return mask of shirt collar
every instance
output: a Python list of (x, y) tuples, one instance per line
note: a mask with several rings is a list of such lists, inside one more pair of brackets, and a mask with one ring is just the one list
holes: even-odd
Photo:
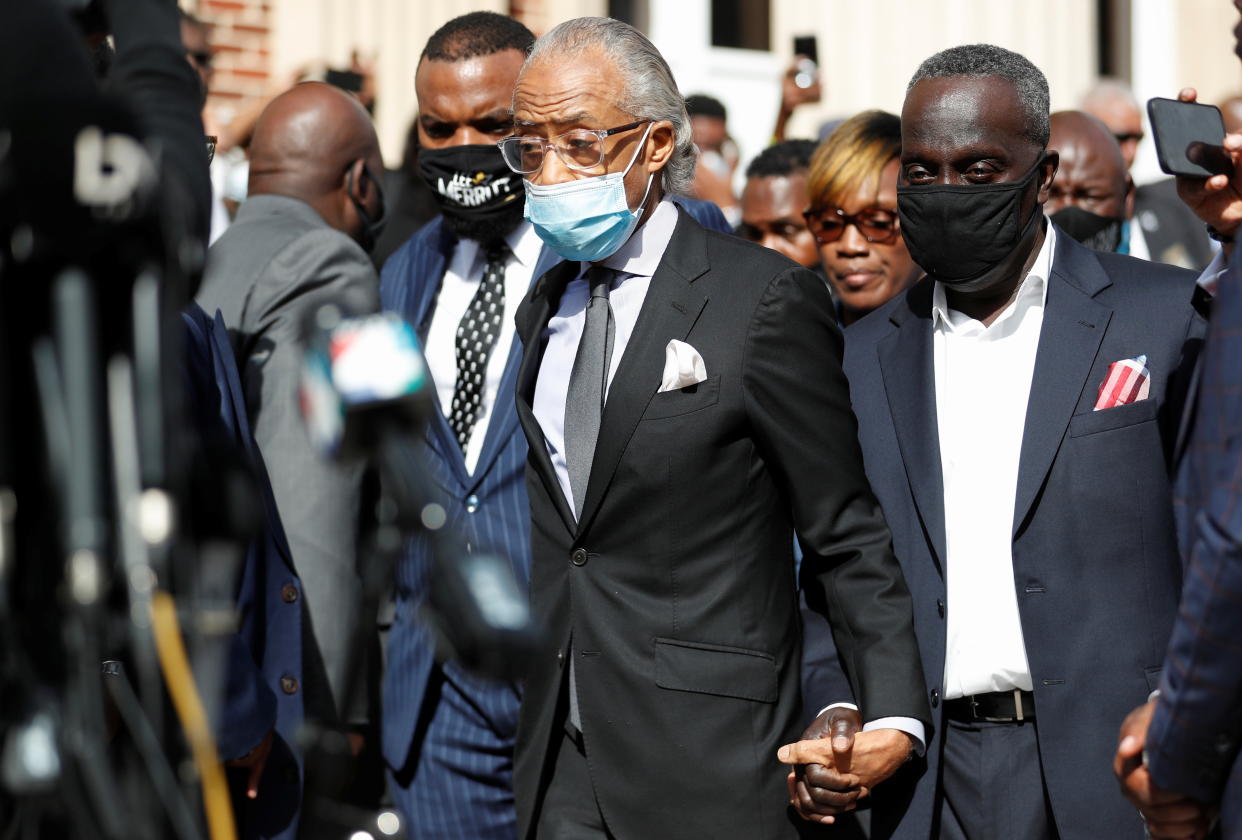
[(506, 242), (509, 246), (516, 260), (523, 266), (534, 268), (539, 258), (544, 244), (530, 222), (523, 220), (518, 226), (506, 236)]
[[(637, 228), (620, 249), (601, 263), (619, 274), (648, 277), (653, 276), (671, 240), (678, 218), (677, 208), (671, 200), (666, 198), (661, 200), (646, 223)], [(589, 268), (589, 264), (582, 264), (583, 274)]]
[[(1037, 301), (1041, 308), (1046, 304), (1047, 282), (1050, 276), (1057, 235), (1055, 225), (1046, 222), (1044, 240), (1034, 262), (1020, 286), (1013, 300), (991, 326), (1007, 320), (1020, 310), (1025, 310)], [(937, 280), (934, 285), (932, 304), (933, 329), (946, 329), (951, 332), (967, 326), (975, 320), (948, 307), (944, 285)]]

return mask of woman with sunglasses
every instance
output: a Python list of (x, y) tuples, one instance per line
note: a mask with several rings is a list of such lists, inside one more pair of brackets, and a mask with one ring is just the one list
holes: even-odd
[(845, 327), (899, 294), (923, 273), (912, 260), (901, 237), (897, 213), (897, 182), (901, 142), (899, 117), (885, 112), (874, 110), (860, 113), (838, 126), (812, 157), (808, 183), (809, 206), (804, 212), (805, 222), (817, 241), (822, 262), (837, 303), (839, 321)]

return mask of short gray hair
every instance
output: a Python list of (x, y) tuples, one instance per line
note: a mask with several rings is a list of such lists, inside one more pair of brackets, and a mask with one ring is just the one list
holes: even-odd
[(922, 79), (965, 76), (972, 77), (999, 76), (1009, 81), (1014, 87), (1027, 118), (1026, 136), (1041, 147), (1046, 147), (1050, 134), (1050, 100), (1048, 83), (1045, 76), (1035, 65), (1022, 55), (991, 44), (973, 44), (949, 48), (930, 57), (921, 64), (907, 86), (907, 95)]
[(583, 17), (563, 22), (536, 40), (522, 69), (523, 74), (535, 61), (552, 56), (559, 58), (574, 56), (593, 49), (599, 49), (614, 62), (619, 72), (621, 87), (616, 99), (618, 108), (637, 119), (655, 121), (666, 120), (672, 123), (675, 134), (675, 148), (662, 173), (662, 183), (665, 194), (685, 193), (693, 180), (697, 153), (685, 104), (669, 66), (655, 46), (638, 30), (626, 23), (609, 18)]

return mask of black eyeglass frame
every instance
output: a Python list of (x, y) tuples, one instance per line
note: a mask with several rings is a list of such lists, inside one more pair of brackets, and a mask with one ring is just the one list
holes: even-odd
[[(496, 143), (507, 166), (515, 173), (521, 175), (534, 175), (542, 169), (549, 148), (553, 149), (568, 168), (582, 172), (589, 172), (604, 163), (607, 154), (603, 144), (605, 138), (622, 132), (631, 130), (654, 121), (644, 119), (608, 129), (573, 129), (549, 139), (534, 136), (512, 135), (502, 139)], [(561, 138), (579, 132), (584, 132), (596, 135), (600, 141), (600, 156), (597, 162), (588, 167), (569, 161), (556, 144)], [(541, 145), (541, 152), (539, 166), (530, 170), (523, 170), (510, 161), (506, 146), (513, 147), (518, 141), (537, 142)]]
[[(900, 221), (897, 213), (881, 207), (869, 207), (855, 214), (847, 214), (839, 207), (826, 206), (821, 208), (806, 208), (802, 214), (808, 228), (818, 244), (827, 245), (839, 240), (844, 234), (847, 227), (853, 225), (870, 244), (881, 244), (886, 245), (894, 243), (900, 234)], [(882, 236), (873, 235), (877, 229), (860, 221), (863, 216), (878, 211), (892, 217), (893, 226)], [(833, 213), (841, 223), (835, 236), (825, 237), (819, 228), (818, 219), (828, 213)]]

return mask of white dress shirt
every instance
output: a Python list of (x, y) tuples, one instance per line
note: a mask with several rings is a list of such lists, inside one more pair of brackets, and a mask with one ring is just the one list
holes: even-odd
[[(585, 275), (592, 263), (580, 263), (578, 276), (565, 287), (557, 311), (546, 328), (547, 342), (536, 384), (533, 410), (543, 432), (548, 451), (559, 482), (572, 510), (574, 504), (564, 452), (564, 416), (569, 380), (585, 323), (585, 311), (589, 298), (589, 287)], [(607, 380), (609, 386), (623, 356), (654, 274), (672, 237), (678, 218), (677, 207), (665, 198), (659, 203), (646, 223), (639, 227), (620, 249), (600, 264), (617, 272), (611, 283), (610, 302), (613, 312), (614, 340)]]
[[(450, 417), (457, 378), (457, 358), (456, 335), (458, 327), (482, 281), (487, 261), (477, 241), (461, 238), (451, 255), (436, 302), (426, 342), (426, 357), (441, 409), (445, 417)], [(488, 362), (482, 403), (465, 452), (465, 463), (468, 472), (473, 473), (481, 453), (501, 380), (506, 366), (515, 332), (514, 320), (518, 306), (529, 291), (534, 271), (542, 249), (542, 242), (530, 224), (524, 221), (505, 238), (512, 252), (505, 271), (505, 310), (500, 332)]]
[(1014, 299), (989, 327), (948, 307), (944, 287), (937, 282), (933, 295), (933, 344), (937, 414), (942, 471), (946, 543), (946, 654), (942, 693), (946, 700), (980, 693), (1033, 689), (1017, 601), (1012, 552), (1012, 532), (1021, 447), (1056, 238), (1054, 226), (1047, 225), (1044, 243)]
[(1130, 238), (1129, 247), (1129, 255), (1133, 256), (1140, 259), (1151, 261), (1151, 257), (1150, 248), (1146, 240), (1145, 234), (1137, 218), (1133, 218), (1128, 221), (1128, 226)]

